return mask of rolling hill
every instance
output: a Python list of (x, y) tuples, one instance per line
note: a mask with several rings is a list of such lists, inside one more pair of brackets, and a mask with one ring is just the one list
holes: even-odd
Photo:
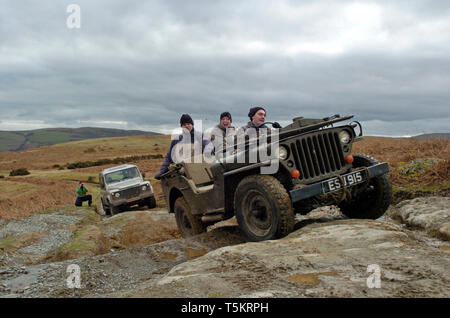
[(424, 134), (410, 137), (413, 139), (422, 140), (426, 140), (434, 138), (450, 138), (450, 133), (431, 133), (427, 134)]
[(149, 136), (158, 134), (159, 133), (134, 130), (128, 130), (88, 127), (84, 127), (82, 128), (54, 128), (20, 131), (0, 131), (0, 152), (8, 151), (13, 152), (57, 144), (88, 139), (114, 137), (139, 136)]

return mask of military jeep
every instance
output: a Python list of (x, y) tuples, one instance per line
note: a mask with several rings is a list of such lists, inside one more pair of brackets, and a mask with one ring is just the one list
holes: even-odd
[(150, 209), (155, 207), (156, 203), (153, 188), (150, 182), (144, 180), (145, 174), (141, 175), (139, 169), (136, 165), (127, 164), (105, 169), (99, 173), (99, 178), (101, 202), (101, 214), (108, 215), (115, 215), (135, 205), (144, 206), (148, 206)]
[[(336, 126), (337, 123), (350, 120), (353, 116), (340, 117), (338, 114), (330, 117), (321, 119), (294, 118), (292, 123), (278, 130), (278, 138), (273, 138), (274, 134), (268, 134), (266, 142), (261, 144), (256, 137), (257, 148), (251, 146), (252, 140), (246, 138), (243, 149), (241, 144), (233, 145), (229, 155), (212, 163), (202, 162), (182, 162), (172, 166), (161, 178), (161, 184), (169, 212), (174, 213), (179, 230), (183, 237), (199, 234), (205, 231), (207, 226), (235, 216), (242, 231), (253, 241), (259, 241), (279, 238), (288, 234), (294, 229), (296, 213), (305, 214), (320, 206), (337, 205), (344, 214), (351, 218), (376, 219), (383, 215), (390, 204), (392, 192), (388, 165), (363, 154), (352, 155), (352, 145), (363, 138), (361, 124), (356, 121)], [(248, 160), (253, 152), (265, 146), (271, 154), (269, 160), (263, 160), (258, 154), (256, 162)], [(276, 160), (279, 168), (271, 173), (261, 173), (263, 168), (273, 164)], [(265, 123), (274, 127), (280, 128), (279, 123)], [(245, 162), (228, 159), (233, 159), (245, 157)]]

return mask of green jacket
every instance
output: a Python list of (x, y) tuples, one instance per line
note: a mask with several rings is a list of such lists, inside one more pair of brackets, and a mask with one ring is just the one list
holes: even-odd
[(76, 189), (76, 191), (77, 195), (81, 197), (85, 196), (88, 191), (88, 188), (85, 186), (84, 185), (82, 189), (79, 185)]

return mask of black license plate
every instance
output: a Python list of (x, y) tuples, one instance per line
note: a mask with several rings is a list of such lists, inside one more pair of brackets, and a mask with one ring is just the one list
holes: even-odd
[(336, 191), (342, 189), (343, 187), (347, 187), (355, 185), (363, 182), (367, 179), (365, 170), (360, 170), (358, 171), (352, 172), (341, 176), (343, 181), (344, 181), (344, 184), (342, 184), (341, 179), (336, 177), (322, 182), (322, 185), (323, 193), (326, 193)]

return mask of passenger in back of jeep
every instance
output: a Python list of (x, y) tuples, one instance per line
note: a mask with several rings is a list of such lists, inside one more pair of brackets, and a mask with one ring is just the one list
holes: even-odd
[(232, 126), (232, 118), (230, 112), (223, 112), (220, 116), (220, 123), (213, 128), (210, 134), (210, 139), (214, 146), (216, 159), (220, 159), (229, 154), (233, 153), (233, 149), (228, 148), (233, 146), (235, 142), (234, 137), (236, 134), (236, 130), (234, 126)]
[(203, 133), (194, 130), (194, 124), (191, 116), (187, 114), (183, 114), (180, 119), (180, 125), (184, 132), (177, 137), (178, 138), (173, 139), (171, 143), (159, 173), (155, 175), (155, 179), (160, 179), (161, 175), (167, 172), (170, 164), (174, 163), (176, 158), (172, 158), (172, 153), (176, 145), (180, 143), (193, 145), (196, 143), (201, 144), (202, 153), (206, 151), (213, 152), (213, 145), (208, 139), (204, 137)]

